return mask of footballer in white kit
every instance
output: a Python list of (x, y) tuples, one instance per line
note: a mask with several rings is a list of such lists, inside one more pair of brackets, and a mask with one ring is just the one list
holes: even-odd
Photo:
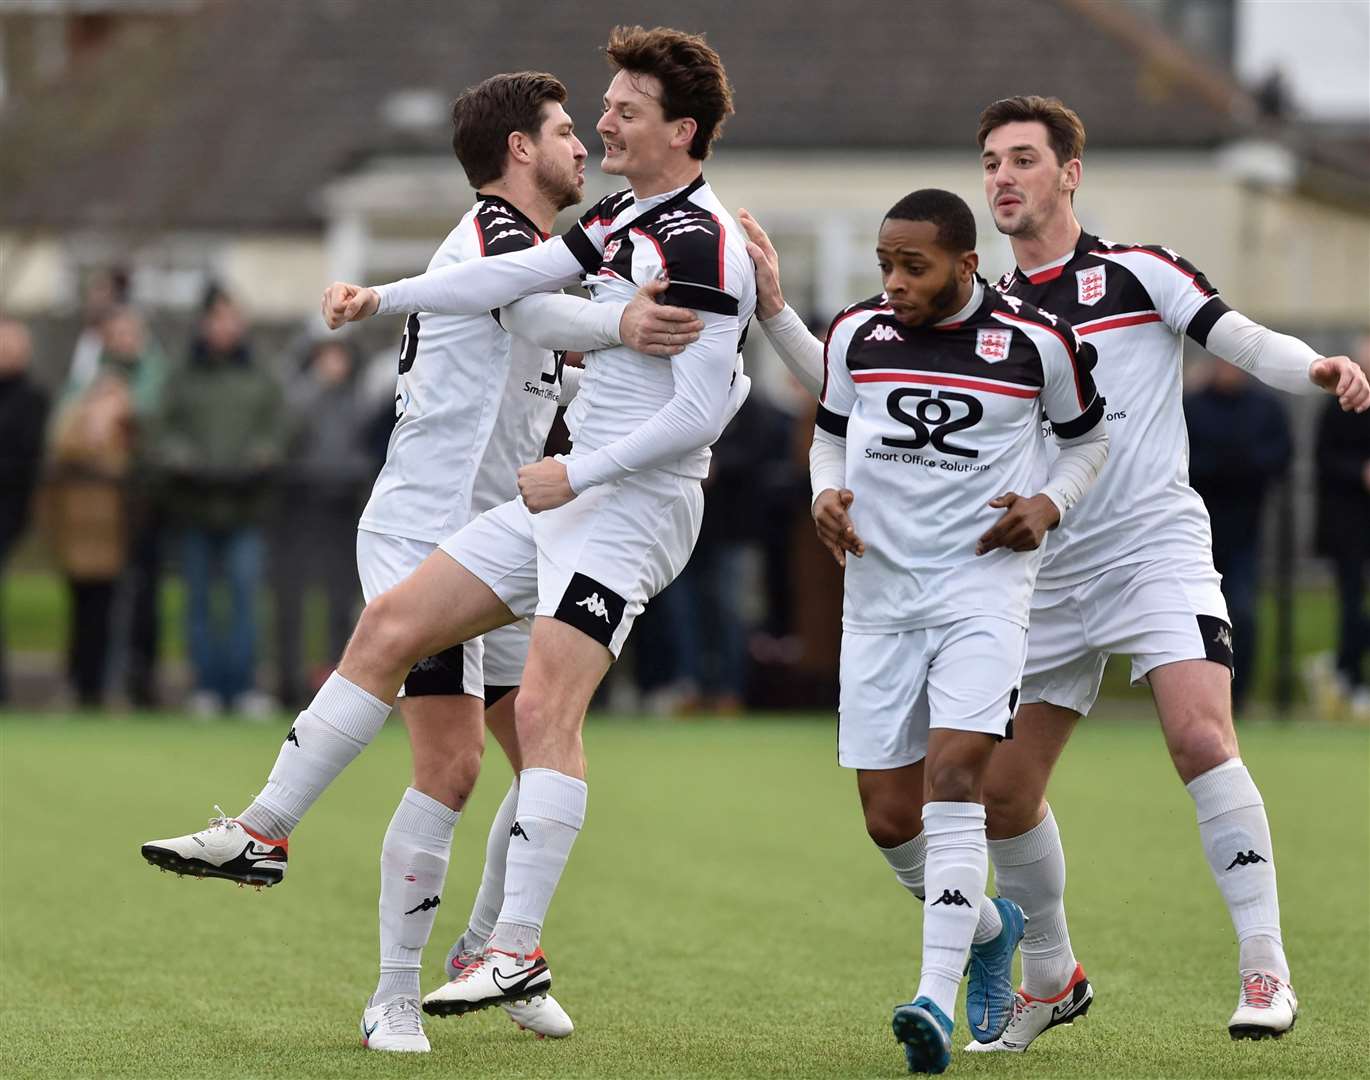
[(1293, 392), (1331, 391), (1346, 410), (1370, 407), (1365, 375), (1346, 357), (1321, 357), (1299, 340), (1273, 332), (1229, 308), (1201, 272), (1169, 246), (1110, 243), (1082, 229), (1071, 203), (1081, 181), (1085, 131), (1079, 117), (1058, 99), (1024, 96), (994, 102), (982, 114), (978, 131), (985, 193), (997, 227), (1010, 238), (1017, 266), (999, 285), (1006, 296), (1036, 304), (1070, 320), (1099, 356), (1095, 377), (1108, 402), (1106, 420), (1113, 449), (1108, 469), (1049, 543), (1032, 602), (1023, 698), (1013, 741), (997, 749), (984, 781), (991, 849), (999, 892), (1020, 902), (1029, 919), (1022, 945), (1023, 981), (1013, 1018), (999, 1041), (982, 1049), (1022, 1051), (1040, 1034), (1085, 1012), (1095, 993), (1072, 951), (1064, 914), (1065, 866), (1058, 829), (1045, 797), (1047, 782), (1075, 724), (1094, 705), (1107, 657), (1118, 652), (1130, 656), (1132, 679), (1149, 684), (1173, 763), (1194, 802), (1204, 854), (1230, 914), (1238, 944), (1239, 1002), (1227, 1026), (1232, 1039), (1278, 1037), (1293, 1027), (1298, 1011), (1281, 934), (1274, 856), (1263, 800), (1240, 755), (1231, 713), (1230, 674), (1247, 643), (1234, 642), (1212, 557), (1208, 514), (1187, 479), (1187, 439), (1182, 410), (1182, 356), (1185, 336), (1271, 385)]
[[(966, 1010), (976, 1040), (995, 1040), (1011, 1017), (1011, 958), (1023, 930), (1022, 912), (1012, 902), (984, 897), (987, 861), (979, 776), (1012, 723), (1026, 649), (1029, 606), (1045, 531), (1057, 524), (1092, 481), (1107, 455), (1103, 402), (1092, 381), (1093, 350), (1057, 317), (988, 288), (976, 274), (974, 218), (964, 202), (950, 193), (928, 188), (905, 197), (885, 216), (877, 250), (886, 292), (846, 310), (831, 324), (811, 458), (815, 515), (821, 536), (845, 567), (838, 752), (840, 764), (856, 770), (867, 828), (902, 883), (926, 902), (921, 973), (916, 998), (894, 1010), (893, 1026), (912, 1072), (942, 1072), (950, 1062), (954, 1003), (968, 957), (972, 974)], [(1046, 423), (1063, 449), (1050, 463), (1040, 435)]]

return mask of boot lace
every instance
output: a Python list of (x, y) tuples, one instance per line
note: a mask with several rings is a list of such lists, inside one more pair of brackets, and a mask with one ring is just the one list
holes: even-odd
[(1278, 980), (1268, 974), (1257, 972), (1244, 977), (1242, 983), (1241, 1006), (1265, 1009), (1271, 1008), (1280, 985)]

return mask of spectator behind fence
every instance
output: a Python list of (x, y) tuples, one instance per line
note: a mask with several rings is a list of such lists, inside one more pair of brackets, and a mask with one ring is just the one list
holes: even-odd
[[(1370, 413), (1344, 413), (1334, 399), (1325, 406), (1318, 429), (1316, 447), (1318, 495), (1316, 551), (1331, 560), (1335, 574), (1339, 615), (1335, 692), (1340, 704), (1357, 720), (1370, 721), (1370, 688), (1366, 682), (1365, 659), (1370, 649), (1370, 617), (1366, 611), (1366, 576), (1370, 568)], [(1370, 373), (1370, 335), (1363, 336), (1354, 352), (1358, 363)]]
[(1206, 503), (1211, 521), (1214, 563), (1222, 578), (1221, 588), (1231, 617), (1237, 662), (1232, 687), (1234, 711), (1244, 709), (1257, 672), (1258, 640), (1257, 610), (1259, 597), (1262, 512), (1267, 491), (1288, 469), (1292, 453), (1289, 425), (1283, 403), (1234, 365), (1215, 359), (1209, 362), (1202, 385), (1183, 399), (1190, 446), (1189, 481)]
[(326, 601), (328, 658), (331, 666), (342, 655), (360, 599), (353, 545), (346, 541), (355, 533), (362, 495), (376, 470), (367, 443), (375, 404), (364, 396), (357, 378), (357, 358), (348, 344), (339, 341), (324, 341), (311, 349), (303, 367), (287, 391), (289, 450), (281, 476), (279, 505), (272, 537), (272, 576), (276, 615), (279, 700), (293, 709), (311, 698), (322, 678), (307, 679), (302, 658), (302, 614), (305, 595), (311, 585), (320, 585)]
[(105, 348), (104, 325), (106, 319), (112, 312), (129, 304), (130, 288), (130, 274), (126, 267), (115, 266), (95, 271), (86, 281), (82, 295), (81, 315), (82, 329), (78, 336), (67, 373), (67, 390), (82, 390), (94, 381), (100, 368), (101, 356)]
[(4, 590), (8, 580), (4, 573), (10, 554), (28, 524), (33, 493), (42, 462), (43, 436), (49, 405), (46, 393), (32, 381), (29, 373), (32, 345), (28, 329), (21, 323), (0, 316), (0, 706), (8, 700), (7, 668), (6, 663)]
[[(172, 371), (166, 384), (154, 455), (163, 477), (168, 524), (179, 530), (181, 568), (187, 591), (187, 633), (195, 683), (188, 707), (201, 716), (226, 708), (249, 715), (261, 715), (273, 708), (269, 698), (255, 690), (256, 594), (262, 575), (262, 530), (272, 494), (270, 483), (281, 461), (285, 434), (281, 389), (274, 378), (254, 362), (247, 343), (245, 319), (234, 301), (221, 291), (210, 290), (186, 364)], [(222, 575), (229, 592), (228, 626), (218, 626), (210, 603), (213, 586)]]

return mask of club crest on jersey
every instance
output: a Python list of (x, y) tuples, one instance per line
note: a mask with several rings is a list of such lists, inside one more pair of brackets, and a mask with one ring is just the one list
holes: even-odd
[(1077, 301), (1084, 306), (1093, 306), (1103, 299), (1106, 291), (1106, 271), (1103, 265), (1076, 271), (1077, 283)]
[(862, 341), (876, 341), (880, 342), (891, 341), (905, 341), (896, 329), (885, 324), (877, 324), (866, 336)]
[(607, 263), (612, 261), (615, 256), (618, 252), (622, 244), (621, 239), (615, 239), (608, 242), (605, 247), (603, 254), (603, 261)]
[(977, 356), (991, 363), (997, 362), (1007, 358), (1012, 338), (1012, 331), (1008, 329), (979, 329), (977, 333), (975, 352)]

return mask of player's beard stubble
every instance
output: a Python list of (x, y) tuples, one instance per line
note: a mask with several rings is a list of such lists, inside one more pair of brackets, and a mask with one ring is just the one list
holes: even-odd
[(534, 177), (539, 192), (559, 211), (578, 204), (583, 199), (583, 189), (577, 178), (577, 167), (573, 164), (567, 169), (558, 169), (549, 159), (544, 158), (539, 161)]

